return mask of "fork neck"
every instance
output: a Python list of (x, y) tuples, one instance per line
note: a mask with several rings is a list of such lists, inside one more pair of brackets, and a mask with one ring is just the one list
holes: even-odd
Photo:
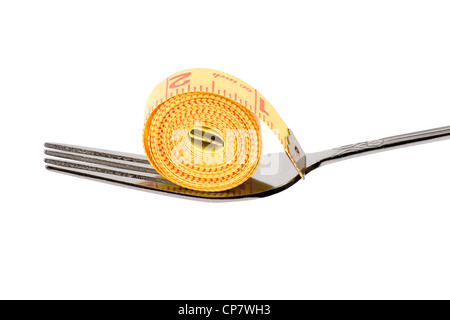
[(364, 155), (399, 148), (448, 139), (450, 139), (450, 126), (443, 127), (405, 134), (383, 138), (375, 140), (357, 143), (319, 152), (306, 154), (306, 174), (317, 168), (326, 164)]

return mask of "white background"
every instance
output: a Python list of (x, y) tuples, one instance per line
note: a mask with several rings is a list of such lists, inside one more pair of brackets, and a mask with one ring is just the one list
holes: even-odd
[(144, 105), (152, 88), (171, 73), (191, 67), (213, 68), (230, 73), (255, 86), (275, 107), (295, 133), (305, 150), (310, 152), (391, 135), (450, 125), (450, 3), (446, 1), (188, 1), (2, 1), (0, 7), (0, 101), (1, 111), (0, 298), (85, 299), (255, 299), (450, 298), (450, 206), (449, 202), (450, 160), (450, 140), (358, 158), (321, 168), (288, 190), (268, 198), (236, 203), (206, 203), (147, 193), (45, 171), (43, 142), (52, 141), (143, 154), (141, 139)]

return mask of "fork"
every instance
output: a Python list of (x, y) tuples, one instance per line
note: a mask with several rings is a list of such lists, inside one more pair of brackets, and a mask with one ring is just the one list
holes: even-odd
[[(119, 185), (129, 187), (176, 196), (207, 200), (228, 200), (261, 197), (265, 197), (287, 189), (301, 179), (291, 161), (285, 153), (275, 153), (263, 155), (259, 166), (250, 179), (234, 189), (220, 192), (209, 192), (190, 190), (174, 184), (163, 177), (151, 166), (146, 156), (120, 152), (55, 143), (45, 143), (46, 148), (44, 152), (49, 157), (44, 159), (48, 170)], [(450, 139), (450, 126), (400, 135), (348, 145), (319, 152), (306, 154), (306, 174), (324, 165), (362, 155), (446, 139)]]

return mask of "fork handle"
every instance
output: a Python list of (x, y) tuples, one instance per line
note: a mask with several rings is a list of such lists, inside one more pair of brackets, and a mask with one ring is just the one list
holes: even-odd
[(307, 161), (306, 174), (317, 168), (323, 165), (351, 158), (363, 155), (404, 147), (448, 139), (450, 139), (450, 126), (416, 132), (388, 137), (371, 141), (357, 143), (315, 153), (310, 153), (306, 155), (306, 163)]

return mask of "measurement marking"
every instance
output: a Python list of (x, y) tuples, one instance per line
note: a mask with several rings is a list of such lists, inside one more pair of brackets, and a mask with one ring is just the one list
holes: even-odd
[(224, 90), (223, 95), (226, 96), (226, 90)]
[(232, 96), (230, 92), (229, 95), (230, 100)]
[(194, 85), (194, 91), (196, 91), (196, 87)]
[(208, 87), (207, 88), (206, 86), (205, 91), (208, 92)]
[(184, 88), (182, 88), (182, 93), (184, 93)]
[(216, 82), (212, 81), (212, 91), (214, 94), (214, 89), (215, 83)]
[(220, 94), (220, 89), (216, 90), (218, 91), (218, 94)]
[(202, 85), (200, 85), (199, 90), (202, 91)]
[(265, 113), (268, 117), (270, 116), (266, 109), (265, 108), (264, 100), (261, 97), (260, 99), (260, 108), (263, 113)]
[(234, 98), (236, 101), (237, 99), (237, 93), (235, 93)]
[(188, 84), (188, 91), (190, 91), (190, 84)]

